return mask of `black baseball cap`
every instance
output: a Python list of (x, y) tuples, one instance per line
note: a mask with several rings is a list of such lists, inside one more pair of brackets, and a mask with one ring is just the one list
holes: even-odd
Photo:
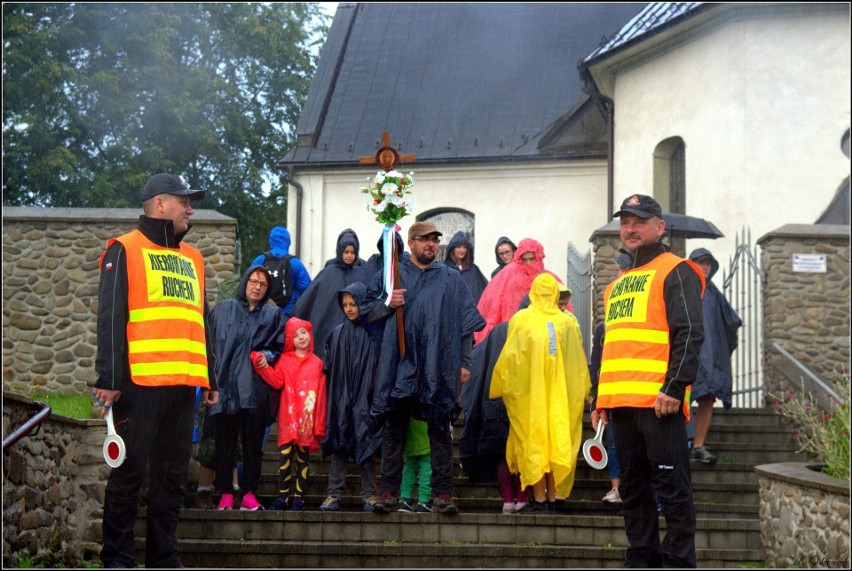
[(626, 213), (632, 214), (645, 219), (655, 216), (662, 217), (662, 210), (660, 204), (651, 197), (646, 195), (634, 194), (623, 201), (621, 205), (620, 210), (614, 213), (613, 217), (619, 217)]
[(204, 196), (206, 191), (189, 189), (189, 186), (182, 177), (176, 175), (165, 173), (159, 173), (150, 177), (142, 191), (141, 196), (142, 203), (160, 194), (169, 194), (179, 196), (186, 196), (193, 200), (201, 200)]

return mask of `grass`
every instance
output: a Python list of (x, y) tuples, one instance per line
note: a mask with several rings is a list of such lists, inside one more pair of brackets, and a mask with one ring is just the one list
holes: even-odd
[(35, 401), (48, 404), (52, 408), (52, 413), (76, 419), (86, 419), (97, 418), (93, 415), (91, 398), (87, 394), (80, 394), (62, 395), (48, 392), (41, 388), (36, 388), (27, 396)]
[[(67, 568), (64, 564), (60, 562), (49, 565), (39, 556), (32, 556), (27, 553), (20, 554), (18, 568)], [(92, 561), (87, 561), (80, 558), (71, 568), (101, 568), (102, 566), (100, 562)]]

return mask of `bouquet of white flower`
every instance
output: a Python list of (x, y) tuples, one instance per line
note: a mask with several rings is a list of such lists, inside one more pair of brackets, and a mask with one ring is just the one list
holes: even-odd
[(362, 187), (361, 192), (366, 194), (365, 203), (367, 210), (375, 214), (377, 221), (385, 225), (393, 225), (405, 216), (413, 211), (413, 195), (410, 189), (414, 185), (413, 172), (404, 175), (394, 170), (389, 172), (379, 171), (371, 181), (370, 186)]

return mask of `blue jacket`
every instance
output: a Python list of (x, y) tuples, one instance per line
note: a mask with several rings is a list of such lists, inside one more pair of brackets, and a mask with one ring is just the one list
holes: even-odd
[[(293, 307), (298, 299), (311, 283), (311, 279), (308, 272), (301, 261), (295, 257), (291, 257), (290, 262), (292, 271), (291, 276), (292, 292), (292, 296), (286, 306), (282, 309), (282, 313), (287, 316), (291, 314)], [(291, 243), (291, 239), (289, 231), (285, 227), (277, 226), (270, 231), (269, 239), (270, 251), (274, 257), (282, 257), (288, 254)], [(266, 258), (266, 254), (262, 253), (253, 260), (251, 265), (264, 265)]]

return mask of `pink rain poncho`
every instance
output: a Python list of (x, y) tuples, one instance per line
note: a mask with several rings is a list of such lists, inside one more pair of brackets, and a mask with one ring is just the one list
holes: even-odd
[[(553, 276), (559, 283), (563, 283), (556, 274), (545, 269), (543, 261), (545, 256), (542, 245), (536, 240), (529, 238), (521, 240), (514, 254), (513, 260), (494, 276), (483, 292), (478, 304), (477, 308), (486, 321), (486, 327), (474, 334), (476, 344), (484, 339), (495, 325), (509, 320), (517, 311), (522, 300), (530, 291), (533, 280), (540, 274), (547, 273)], [(535, 256), (535, 261), (530, 264), (526, 264), (521, 261), (521, 257), (531, 251)]]

